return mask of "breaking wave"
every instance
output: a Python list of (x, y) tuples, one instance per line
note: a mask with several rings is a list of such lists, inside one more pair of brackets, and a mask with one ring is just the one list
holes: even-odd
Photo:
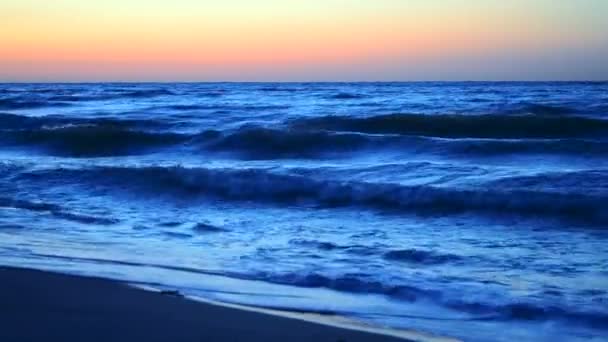
[(114, 187), (123, 191), (149, 192), (154, 194), (207, 196), (236, 201), (252, 201), (300, 205), (315, 205), (329, 207), (344, 207), (353, 206), (384, 210), (435, 213), (453, 213), (470, 212), (540, 216), (550, 216), (558, 218), (582, 220), (588, 223), (607, 223), (608, 219), (603, 203), (607, 200), (605, 194), (565, 193), (543, 189), (533, 190), (522, 188), (501, 188), (497, 186), (485, 188), (451, 188), (428, 186), (407, 186), (398, 184), (324, 180), (301, 176), (275, 173), (262, 169), (220, 169), (169, 167), (96, 167), (85, 169), (53, 169), (44, 171), (22, 172), (19, 177), (28, 180), (34, 177), (47, 180), (55, 179), (70, 182), (82, 182)]

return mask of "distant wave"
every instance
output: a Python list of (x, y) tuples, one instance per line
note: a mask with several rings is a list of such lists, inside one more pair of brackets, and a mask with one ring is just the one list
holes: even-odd
[(494, 114), (499, 115), (521, 115), (554, 116), (591, 115), (605, 116), (608, 112), (606, 110), (606, 104), (593, 102), (588, 103), (584, 102), (572, 103), (551, 104), (528, 102), (524, 102), (504, 106), (506, 107), (497, 109)]
[(111, 95), (97, 94), (95, 95), (58, 95), (52, 96), (47, 98), (47, 100), (52, 101), (59, 101), (73, 103), (81, 102), (96, 101), (110, 100), (115, 99), (123, 97), (119, 95)]
[[(177, 95), (173, 92), (166, 89), (142, 89), (138, 90), (132, 90), (116, 91), (93, 93), (65, 93), (49, 91), (36, 91), (34, 96), (28, 93), (13, 97), (0, 99), (0, 109), (10, 110), (25, 109), (31, 109), (49, 107), (64, 107), (73, 105), (74, 103), (83, 102), (123, 99), (141, 99), (152, 98), (162, 96), (166, 96)], [(43, 96), (47, 93), (51, 93), (51, 96)]]
[(103, 92), (92, 95), (85, 99), (90, 100), (100, 100), (123, 99), (121, 98), (130, 99), (140, 99), (153, 98), (163, 96), (170, 96), (177, 95), (175, 92), (164, 88), (157, 88), (152, 89), (140, 89), (136, 90), (128, 89), (109, 89)]
[(604, 209), (606, 194), (563, 193), (544, 189), (527, 190), (523, 188), (501, 188), (497, 186), (485, 189), (449, 188), (426, 186), (407, 186), (396, 184), (322, 180), (308, 177), (273, 173), (262, 169), (219, 169), (168, 167), (146, 167), (138, 168), (116, 167), (99, 167), (87, 169), (58, 169), (19, 174), (21, 179), (28, 179), (31, 175), (39, 179), (54, 179), (67, 182), (76, 180), (89, 182), (93, 184), (110, 186), (125, 191), (183, 196), (192, 195), (217, 197), (223, 200), (241, 200), (271, 203), (316, 205), (331, 207), (355, 206), (373, 209), (414, 212), (439, 213), (454, 213), (469, 212), (540, 216), (581, 220), (589, 224), (608, 223), (608, 215)]
[(165, 89), (146, 89), (142, 90), (126, 91), (117, 95), (117, 96), (131, 98), (147, 98), (161, 96), (175, 95), (175, 92)]
[(291, 87), (275, 86), (265, 86), (263, 87), (257, 89), (257, 90), (265, 92), (287, 92), (291, 93), (292, 92), (304, 91), (307, 89), (305, 88), (300, 88), (302, 87), (296, 88)]
[(368, 117), (330, 116), (298, 120), (293, 122), (293, 127), (313, 129), (383, 134), (397, 134), (451, 138), (562, 138), (585, 137), (605, 137), (608, 133), (608, 120), (576, 116), (562, 116), (510, 115), (430, 115), (408, 114), (392, 114)]
[(200, 104), (175, 104), (163, 106), (152, 107), (151, 109), (167, 109), (179, 111), (202, 110), (209, 110), (232, 111), (259, 111), (274, 110), (287, 109), (291, 106), (284, 104), (232, 104), (228, 103), (206, 104), (202, 103)]
[(78, 95), (72, 94), (57, 95), (46, 98), (49, 101), (59, 101), (72, 103), (77, 102), (102, 101), (124, 99), (143, 99), (164, 96), (170, 96), (177, 95), (173, 92), (165, 89), (155, 89), (151, 90), (142, 90), (118, 92), (107, 92), (91, 94), (82, 94)]
[(365, 98), (365, 96), (361, 94), (345, 93), (339, 93), (329, 97), (332, 99), (344, 100), (359, 99)]
[(31, 109), (49, 107), (66, 107), (71, 105), (65, 102), (60, 102), (44, 100), (24, 99), (15, 98), (11, 99), (12, 98), (6, 99), (0, 99), (0, 109), (5, 110)]
[(216, 107), (214, 106), (205, 105), (189, 104), (176, 104), (174, 105), (163, 106), (160, 108), (167, 109), (168, 109), (180, 111), (199, 110), (212, 109), (216, 109)]
[(98, 125), (100, 126), (130, 128), (160, 128), (167, 125), (166, 121), (152, 119), (148, 118), (144, 119), (134, 119), (115, 116), (97, 117), (70, 117), (58, 115), (33, 116), (4, 113), (0, 113), (0, 132), (12, 129), (22, 129), (49, 128), (73, 125)]
[[(494, 115), (525, 115), (548, 116), (565, 116), (577, 114), (588, 114), (594, 111), (589, 111), (586, 107), (575, 104), (558, 104), (560, 105), (543, 103), (527, 102), (518, 102), (520, 103), (515, 103), (498, 106), (495, 110), (490, 112)], [(479, 103), (482, 102), (492, 102), (492, 99), (480, 98), (474, 98), (470, 101)]]

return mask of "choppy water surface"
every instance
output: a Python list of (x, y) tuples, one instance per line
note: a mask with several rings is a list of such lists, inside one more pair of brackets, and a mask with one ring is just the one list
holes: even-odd
[(224, 301), (271, 307), (336, 313), (375, 323), (457, 337), (470, 341), (557, 340), (577, 341), (602, 340), (608, 333), (608, 83), (483, 83), (257, 84), (220, 83), (214, 84), (0, 84), (0, 263), (96, 275), (180, 289), (186, 293)]

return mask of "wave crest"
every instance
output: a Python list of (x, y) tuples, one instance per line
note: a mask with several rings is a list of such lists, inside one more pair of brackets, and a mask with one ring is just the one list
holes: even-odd
[(45, 149), (54, 155), (80, 157), (125, 155), (141, 153), (147, 149), (172, 145), (185, 141), (189, 137), (175, 133), (158, 133), (135, 130), (109, 125), (82, 124), (84, 125), (69, 125), (36, 129), (17, 130), (6, 132), (0, 136), (5, 144), (11, 144), (40, 147)]
[[(564, 193), (542, 190), (462, 188), (448, 188), (429, 186), (410, 186), (388, 183), (372, 183), (351, 181), (323, 180), (303, 176), (273, 173), (263, 169), (215, 169), (172, 167), (98, 167), (89, 169), (56, 169), (36, 172), (46, 179), (55, 178), (66, 181), (80, 180), (101, 185), (116, 186), (118, 189), (159, 194), (198, 195), (217, 197), (226, 200), (313, 205), (332, 207), (356, 206), (365, 208), (398, 211), (441, 213), (455, 213), (470, 212), (543, 216), (581, 220), (587, 223), (607, 223), (608, 217), (602, 204), (607, 198), (602, 194)], [(19, 176), (29, 178), (37, 174), (23, 172)]]
[(605, 137), (608, 132), (608, 120), (597, 119), (579, 116), (547, 116), (525, 115), (431, 115), (409, 114), (392, 114), (367, 117), (329, 116), (299, 120), (293, 121), (292, 126), (300, 128), (355, 132), (375, 134), (396, 134), (451, 138), (561, 138), (584, 137)]
[(312, 157), (333, 152), (347, 152), (357, 150), (369, 146), (374, 142), (373, 138), (358, 134), (301, 131), (293, 130), (282, 130), (262, 128), (245, 128), (231, 134), (225, 135), (219, 134), (217, 138), (210, 141), (205, 145), (211, 150), (234, 151), (243, 153), (256, 158), (279, 157)]

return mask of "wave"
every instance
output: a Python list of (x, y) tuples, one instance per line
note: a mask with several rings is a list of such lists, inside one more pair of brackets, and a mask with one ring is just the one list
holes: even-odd
[[(495, 106), (495, 110), (490, 112), (494, 115), (524, 115), (547, 116), (564, 116), (576, 114), (588, 114), (590, 113), (584, 105), (575, 103), (561, 104), (552, 104), (529, 102), (518, 102), (510, 104)], [(493, 99), (483, 98), (473, 98), (468, 101), (476, 103), (487, 102), (493, 102)]]
[(277, 86), (266, 86), (256, 89), (263, 92), (297, 92), (307, 90), (304, 88), (293, 88)]
[(46, 98), (50, 101), (75, 102), (105, 101), (109, 100), (128, 99), (141, 99), (152, 98), (162, 96), (168, 96), (177, 95), (173, 92), (162, 88), (157, 90), (143, 90), (108, 93), (101, 93), (85, 95), (74, 95), (76, 94), (57, 95)]
[(566, 172), (548, 172), (532, 175), (507, 177), (496, 179), (486, 184), (489, 186), (504, 189), (527, 189), (531, 190), (538, 189), (551, 189), (551, 191), (565, 194), (574, 192), (599, 195), (608, 194), (608, 170), (595, 169), (597, 170), (586, 170)]
[(25, 128), (40, 127), (44, 125), (52, 119), (49, 120), (48, 117), (32, 117), (20, 115), (4, 113), (0, 113), (0, 129), (5, 129)]
[(36, 116), (32, 116), (4, 113), (0, 113), (0, 132), (8, 130), (21, 129), (48, 128), (59, 128), (63, 126), (75, 125), (95, 125), (119, 128), (159, 128), (167, 126), (167, 121), (152, 119), (137, 119), (116, 117), (71, 117), (56, 115)]
[(374, 279), (373, 275), (359, 274), (347, 274), (332, 277), (317, 273), (290, 273), (276, 274), (265, 272), (261, 272), (252, 276), (253, 279), (267, 281), (274, 283), (303, 287), (318, 288), (324, 288), (353, 293), (371, 293), (385, 295), (396, 299), (414, 302), (420, 300), (427, 300), (472, 315), (473, 319), (489, 321), (494, 320), (546, 321), (553, 320), (562, 320), (586, 325), (598, 328), (605, 328), (608, 323), (608, 314), (601, 312), (579, 311), (568, 308), (529, 302), (507, 303), (503, 304), (487, 302), (470, 302), (450, 299), (447, 294), (437, 290), (405, 285), (385, 283)]
[(308, 248), (314, 248), (323, 251), (341, 251), (352, 254), (359, 255), (368, 255), (381, 254), (380, 250), (381, 246), (350, 245), (340, 245), (335, 243), (324, 241), (309, 240), (296, 238), (289, 241), (289, 244)]
[(52, 211), (51, 213), (56, 217), (67, 220), (80, 223), (87, 224), (110, 225), (116, 224), (120, 222), (120, 220), (113, 218), (102, 217), (82, 214), (75, 213), (65, 210), (61, 211)]
[(0, 141), (6, 145), (31, 146), (43, 148), (53, 155), (79, 157), (127, 155), (141, 153), (155, 147), (164, 147), (174, 145), (186, 141), (190, 136), (174, 133), (151, 132), (135, 130), (113, 125), (105, 125), (85, 124), (75, 125), (69, 124), (64, 126), (35, 129), (14, 130), (0, 133)]
[[(210, 130), (194, 134), (179, 133), (141, 129), (142, 124), (137, 121), (123, 121), (84, 119), (77, 122), (60, 118), (31, 118), (20, 116), (0, 115), (0, 120), (13, 130), (0, 130), (0, 143), (6, 145), (40, 147), (53, 155), (79, 157), (123, 155), (146, 153), (156, 148), (167, 148), (182, 144), (198, 151), (221, 152), (233, 152), (247, 158), (258, 159), (291, 158), (311, 158), (339, 152), (354, 152), (367, 147), (380, 146), (386, 147), (393, 139), (366, 136), (362, 134), (287, 131), (262, 128), (247, 128), (231, 133)], [(145, 121), (143, 124), (154, 125)]]
[(68, 209), (52, 203), (40, 202), (17, 199), (6, 197), (0, 197), (0, 207), (20, 209), (38, 212), (47, 212), (58, 218), (80, 223), (88, 224), (109, 225), (115, 224), (119, 222), (119, 220), (112, 218), (94, 216), (72, 212)]
[[(364, 134), (318, 132), (261, 128), (245, 128), (230, 134), (215, 133), (217, 138), (205, 141), (205, 147), (211, 150), (234, 151), (243, 153), (255, 158), (282, 157), (312, 157), (333, 152), (348, 152), (372, 146), (374, 143), (387, 142), (388, 138), (381, 139), (363, 135)], [(209, 137), (212, 132), (207, 132), (204, 136)]]
[(411, 114), (391, 114), (367, 117), (329, 116), (297, 120), (292, 123), (293, 127), (309, 129), (356, 132), (374, 134), (392, 134), (413, 135), (448, 138), (559, 138), (592, 137), (605, 137), (608, 133), (608, 120), (577, 116), (548, 116), (526, 115), (433, 115)]
[(30, 128), (5, 131), (0, 130), (0, 144), (7, 146), (19, 146), (40, 148), (51, 155), (77, 157), (116, 156), (141, 154), (174, 147), (187, 147), (191, 153), (206, 152), (227, 152), (246, 159), (265, 159), (338, 157), (366, 151), (380, 151), (402, 153), (433, 153), (458, 157), (491, 157), (511, 154), (566, 155), (601, 157), (608, 155), (608, 142), (581, 139), (563, 140), (500, 140), (438, 139), (419, 137), (407, 137), (381, 136), (357, 133), (282, 130), (263, 128), (248, 128), (229, 133), (211, 130), (192, 134), (145, 130), (138, 127), (139, 123), (100, 121), (96, 123), (65, 124), (57, 125), (62, 119), (56, 119), (43, 126), (44, 120), (21, 121), (7, 125)]
[(326, 157), (336, 153), (358, 153), (370, 150), (377, 150), (400, 152), (450, 154), (459, 157), (487, 157), (511, 154), (526, 154), (594, 156), (608, 156), (608, 142), (588, 139), (539, 139), (533, 140), (509, 139), (438, 139), (422, 137), (409, 137), (358, 133), (260, 128), (245, 128), (232, 133), (225, 134), (218, 131), (207, 131), (200, 134), (196, 139), (205, 148), (212, 151), (220, 151), (237, 152), (248, 158), (255, 159), (288, 158), (305, 158)]
[[(166, 89), (142, 89), (140, 90), (128, 90), (91, 93), (83, 92), (85, 93), (69, 92), (52, 90), (48, 91), (35, 91), (35, 97), (29, 92), (17, 97), (0, 99), (0, 109), (31, 109), (49, 107), (64, 107), (73, 105), (74, 103), (83, 102), (112, 100), (123, 99), (141, 99), (152, 98), (162, 96), (166, 96), (177, 95), (174, 92)], [(47, 93), (52, 95), (42, 95)]]
[[(588, 139), (524, 139), (442, 138), (371, 134), (356, 132), (333, 132), (325, 130), (298, 129), (294, 127), (277, 128), (245, 127), (235, 131), (225, 131), (209, 130), (194, 134), (175, 133), (163, 131), (172, 127), (173, 122), (154, 119), (138, 119), (113, 117), (70, 118), (63, 116), (43, 116), (37, 117), (0, 113), (0, 141), (6, 144), (47, 147), (52, 154), (74, 156), (100, 156), (132, 154), (149, 151), (153, 148), (170, 147), (178, 143), (187, 143), (197, 151), (234, 152), (249, 159), (302, 158), (326, 157), (338, 153), (350, 153), (374, 150), (401, 152), (450, 154), (459, 157), (504, 155), (509, 154), (570, 154), (586, 156), (608, 156), (608, 141)], [(85, 148), (80, 142), (92, 142), (94, 133), (95, 140)]]
[(606, 104), (601, 102), (579, 101), (560, 104), (553, 104), (533, 103), (525, 102), (514, 104), (498, 110), (495, 114), (510, 115), (520, 115), (555, 116), (584, 115), (602, 115), (606, 114)]
[(176, 95), (174, 92), (166, 89), (147, 89), (143, 90), (139, 90), (129, 91), (117, 94), (116, 96), (120, 97), (133, 98), (148, 98), (161, 96)]
[(175, 111), (195, 111), (199, 110), (204, 111), (212, 111), (216, 114), (229, 114), (233, 112), (244, 112), (249, 114), (249, 112), (268, 111), (289, 109), (291, 107), (286, 104), (250, 104), (228, 103), (194, 103), (192, 104), (176, 104), (156, 106), (150, 107), (149, 110), (154, 111), (159, 109)]
[(46, 180), (54, 179), (70, 183), (75, 180), (114, 187), (118, 190), (181, 196), (205, 196), (234, 201), (252, 201), (298, 205), (312, 205), (328, 207), (360, 207), (369, 209), (443, 214), (472, 212), (503, 215), (546, 216), (563, 219), (582, 221), (588, 224), (604, 224), (608, 222), (608, 216), (602, 204), (608, 199), (606, 194), (564, 193), (544, 189), (530, 190), (493, 187), (481, 188), (449, 188), (429, 186), (407, 186), (398, 184), (324, 180), (301, 176), (275, 173), (262, 169), (219, 169), (168, 167), (98, 167), (85, 169), (56, 169), (32, 172), (23, 172), (18, 176), (22, 179), (36, 178)]
[(519, 139), (437, 139), (427, 140), (422, 138), (415, 143), (424, 151), (446, 153), (467, 157), (472, 156), (497, 156), (511, 154), (565, 155), (588, 156), (608, 156), (608, 141), (595, 140), (589, 139), (545, 139), (541, 140)]
[(0, 99), (0, 109), (7, 110), (32, 109), (42, 108), (49, 107), (65, 107), (70, 106), (70, 103), (45, 100), (34, 100), (16, 99), (12, 99)]
[(76, 119), (57, 116), (34, 117), (10, 114), (0, 114), (0, 142), (7, 144), (45, 147), (51, 154), (73, 156), (98, 156), (121, 155), (145, 152), (153, 148), (174, 146), (179, 143), (189, 143), (200, 150), (236, 152), (251, 158), (313, 157), (333, 152), (348, 152), (374, 145), (379, 146), (394, 139), (388, 138), (375, 138), (361, 134), (299, 131), (262, 128), (245, 128), (232, 132), (225, 132), (210, 130), (194, 134), (176, 133), (157, 130), (170, 127), (170, 123), (154, 120), (146, 120), (107, 118), (82, 118)]
[(385, 253), (384, 258), (388, 260), (405, 262), (417, 264), (432, 265), (439, 264), (443, 264), (449, 262), (455, 261), (459, 261), (463, 258), (459, 256), (451, 254), (439, 254), (434, 252), (422, 250), (414, 249), (406, 249), (402, 250), (393, 250)]
[[(414, 302), (421, 300), (430, 301), (438, 304), (470, 315), (470, 320), (491, 321), (511, 320), (526, 321), (541, 321), (560, 320), (584, 325), (604, 330), (608, 322), (608, 314), (600, 311), (582, 311), (566, 307), (529, 302), (504, 303), (478, 302), (451, 299), (448, 293), (433, 289), (380, 281), (370, 274), (361, 273), (330, 276), (315, 272), (306, 273), (298, 272), (275, 273), (266, 271), (254, 273), (248, 273), (219, 271), (164, 264), (144, 263), (129, 261), (101, 259), (94, 258), (36, 253), (31, 255), (47, 258), (63, 260), (142, 267), (152, 267), (189, 273), (219, 276), (225, 276), (238, 279), (263, 281), (271, 283), (311, 288), (323, 288), (352, 293), (379, 294), (403, 301)], [(173, 236), (177, 238), (190, 237), (180, 234)], [(365, 315), (375, 315), (372, 311)]]
[(566, 115), (576, 113), (577, 111), (576, 109), (564, 106), (551, 105), (530, 103), (520, 106), (522, 107), (519, 111), (526, 114), (541, 115)]
[(356, 255), (381, 255), (386, 260), (400, 262), (404, 262), (412, 264), (429, 265), (435, 265), (461, 261), (463, 258), (457, 255), (451, 254), (438, 253), (431, 251), (415, 249), (399, 249), (386, 251), (387, 246), (342, 245), (330, 242), (301, 239), (293, 239), (288, 242), (292, 245), (317, 249), (323, 251), (339, 251)]
[(215, 106), (203, 105), (189, 104), (191, 105), (174, 105), (164, 106), (161, 108), (166, 109), (181, 111), (194, 110), (200, 110), (213, 109), (217, 108)]
[(24, 170), (24, 166), (20, 165), (16, 165), (7, 161), (0, 161), (0, 179), (11, 176), (19, 172), (20, 171)]
[(605, 329), (608, 324), (608, 314), (603, 312), (583, 311), (551, 305), (545, 306), (539, 303), (525, 303), (525, 302), (501, 304), (483, 303), (445, 300), (441, 303), (453, 309), (467, 312), (478, 315), (483, 315), (483, 320), (509, 320), (538, 321), (559, 320), (586, 325), (594, 328)]
[(212, 233), (227, 232), (228, 230), (222, 227), (216, 226), (208, 223), (203, 222), (199, 223), (198, 223), (192, 227), (193, 230), (200, 233)]
[(439, 296), (439, 292), (418, 288), (411, 286), (386, 284), (379, 281), (375, 280), (370, 276), (366, 277), (359, 274), (345, 274), (340, 276), (334, 277), (327, 276), (319, 273), (285, 273), (279, 274), (267, 272), (260, 272), (251, 276), (251, 279), (268, 281), (272, 283), (296, 286), (300, 287), (321, 288), (326, 288), (341, 291), (355, 293), (363, 293), (384, 294), (396, 298), (410, 301), (414, 301), (422, 297), (428, 297), (430, 298)]
[(39, 202), (24, 200), (15, 199), (6, 197), (0, 197), (0, 207), (10, 208), (23, 209), (33, 211), (59, 211), (64, 210), (59, 206), (51, 203)]
[(405, 262), (413, 264), (430, 265), (434, 265), (463, 260), (462, 257), (451, 254), (442, 254), (429, 251), (414, 249), (393, 250), (385, 251), (386, 246), (376, 246), (350, 245), (340, 245), (330, 242), (301, 239), (293, 239), (288, 242), (293, 245), (304, 247), (313, 248), (324, 251), (340, 251), (351, 254), (360, 255), (374, 255), (381, 254), (383, 258), (390, 261)]
[(360, 94), (344, 93), (339, 93), (334, 95), (333, 95), (329, 98), (332, 99), (347, 100), (356, 99), (360, 99), (365, 98), (365, 96)]
[(101, 94), (91, 95), (77, 95), (71, 94), (73, 95), (57, 95), (46, 98), (50, 101), (74, 102), (80, 102), (99, 101), (116, 99), (122, 97), (117, 95), (105, 95)]

